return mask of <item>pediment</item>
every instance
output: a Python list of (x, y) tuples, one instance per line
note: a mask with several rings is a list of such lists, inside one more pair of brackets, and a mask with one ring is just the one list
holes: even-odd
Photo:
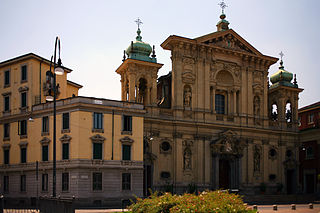
[(45, 137), (43, 137), (40, 141), (41, 144), (46, 144), (50, 143), (51, 140), (49, 138)]
[(228, 30), (219, 32), (216, 32), (199, 37), (195, 39), (198, 42), (213, 46), (220, 47), (227, 49), (243, 52), (255, 55), (263, 55), (244, 39), (234, 31), (231, 29)]
[(72, 137), (68, 135), (64, 134), (66, 135), (63, 135), (60, 139), (61, 143), (62, 142), (70, 141)]
[(135, 141), (134, 140), (127, 136), (126, 136), (120, 139), (121, 144), (122, 143), (127, 143), (131, 144)]
[(182, 73), (182, 81), (185, 83), (193, 84), (195, 81), (196, 76), (195, 78), (195, 76), (191, 71), (187, 70), (186, 72)]
[(98, 134), (95, 135), (89, 138), (93, 141), (96, 142), (103, 142), (106, 138)]

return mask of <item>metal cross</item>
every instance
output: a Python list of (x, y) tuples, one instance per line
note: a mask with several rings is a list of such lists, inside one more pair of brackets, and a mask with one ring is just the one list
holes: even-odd
[(229, 7), (225, 4), (224, 0), (223, 0), (218, 4), (222, 9), (222, 13), (224, 13), (224, 9), (227, 7)]
[(282, 60), (282, 59), (284, 55), (285, 54), (281, 51), (279, 54), (281, 58), (281, 62)]
[(135, 19), (135, 21), (138, 26), (138, 29), (140, 25), (144, 23), (138, 18), (136, 21)]

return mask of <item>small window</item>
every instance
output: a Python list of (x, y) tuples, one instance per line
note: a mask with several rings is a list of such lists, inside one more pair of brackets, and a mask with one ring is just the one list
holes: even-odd
[(298, 126), (301, 126), (301, 116), (299, 116), (298, 119)]
[(48, 157), (49, 154), (48, 149), (48, 145), (43, 145), (42, 148), (42, 161), (48, 161), (49, 155)]
[(270, 174), (269, 176), (269, 180), (272, 182), (276, 180), (276, 175), (274, 174)]
[(9, 164), (10, 154), (10, 150), (8, 149), (4, 149), (4, 164)]
[(131, 146), (129, 145), (122, 145), (122, 159), (125, 160), (131, 160)]
[(102, 159), (102, 143), (93, 143), (93, 159), (103, 160)]
[(225, 114), (225, 96), (220, 94), (216, 94), (215, 97), (215, 109), (217, 114)]
[(42, 191), (48, 191), (48, 174), (42, 174)]
[(4, 80), (4, 86), (9, 86), (10, 84), (10, 70), (6, 70), (8, 71), (5, 71)]
[(169, 142), (165, 141), (166, 142), (162, 142), (161, 145), (161, 150), (165, 152), (169, 151), (171, 148), (171, 146)]
[(306, 159), (313, 159), (314, 157), (314, 152), (313, 147), (310, 146), (306, 148)]
[(24, 136), (27, 135), (27, 120), (22, 120), (20, 121), (19, 122), (19, 134), (20, 136)]
[(293, 156), (293, 152), (291, 150), (287, 150), (286, 152), (286, 156), (287, 158), (291, 158)]
[(22, 67), (21, 65), (21, 81), (26, 81), (27, 79), (27, 65), (23, 65)]
[(314, 121), (314, 114), (309, 114), (308, 117), (308, 123), (313, 123)]
[(69, 158), (69, 143), (63, 143), (62, 146), (62, 160), (68, 160)]
[(103, 114), (101, 113), (97, 113), (95, 112), (93, 116), (94, 116), (93, 129), (103, 129)]
[(92, 186), (93, 191), (101, 191), (102, 189), (102, 173), (93, 173)]
[(10, 96), (8, 95), (4, 97), (4, 112), (6, 112), (10, 111)]
[(122, 173), (122, 190), (131, 190), (131, 174), (129, 173)]
[(62, 126), (63, 130), (67, 130), (71, 127), (69, 127), (70, 119), (69, 115), (71, 114), (68, 113), (63, 113), (62, 117), (63, 115), (63, 128)]
[(27, 107), (27, 92), (21, 92), (21, 108)]
[(62, 173), (62, 191), (68, 191), (69, 189), (69, 173)]
[(160, 177), (164, 179), (169, 179), (170, 177), (170, 172), (161, 172)]
[(4, 126), (4, 138), (9, 138), (10, 136), (10, 124), (9, 123), (5, 123)]
[(48, 133), (49, 131), (49, 117), (48, 116), (44, 116), (43, 118), (42, 116), (42, 132), (44, 133)]
[(19, 150), (21, 150), (20, 153), (21, 151), (20, 155), (21, 153), (21, 163), (26, 163), (27, 161), (27, 148), (25, 147), (23, 147)]
[(271, 157), (275, 157), (277, 153), (277, 151), (276, 150), (272, 148), (272, 149), (269, 150), (269, 156)]
[(123, 115), (123, 123), (122, 130), (125, 131), (132, 131), (132, 116)]
[(22, 192), (26, 192), (26, 175), (21, 175), (20, 178), (20, 191)]
[(4, 176), (3, 179), (3, 189), (4, 193), (8, 193), (9, 191), (9, 176)]

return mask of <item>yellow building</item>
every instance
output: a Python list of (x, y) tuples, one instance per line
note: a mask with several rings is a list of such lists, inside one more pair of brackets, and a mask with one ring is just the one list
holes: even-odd
[[(75, 196), (82, 205), (102, 204), (119, 205), (122, 199), (131, 198), (133, 194), (142, 197), (143, 179), (143, 121), (144, 107), (140, 104), (78, 96), (78, 89), (83, 86), (67, 80), (67, 76), (72, 70), (64, 67), (65, 72), (64, 76), (57, 76), (57, 82), (59, 86), (59, 92), (57, 104), (57, 140), (56, 144), (57, 174), (57, 195), (68, 197)], [(0, 78), (3, 83), (0, 87), (2, 98), (0, 103), (2, 107), (0, 121), (0, 134), (2, 150), (0, 156), (0, 168), (2, 192), (8, 198), (16, 198), (14, 202), (30, 202), (30, 197), (51, 196), (52, 192), (53, 126), (53, 103), (45, 101), (50, 85), (49, 72), (50, 61), (31, 53), (0, 63)]]

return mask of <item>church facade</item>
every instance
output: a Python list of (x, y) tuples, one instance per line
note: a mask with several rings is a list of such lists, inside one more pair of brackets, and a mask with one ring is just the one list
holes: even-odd
[(284, 192), (290, 194), (298, 191), (297, 181), (298, 175), (298, 98), (302, 89), (298, 88), (296, 79), (292, 82), (293, 74), (285, 70), (281, 59), (279, 71), (270, 78), (273, 85), (269, 85), (268, 72), (270, 66), (278, 61), (278, 58), (263, 55), (233, 30), (229, 28), (226, 16), (222, 13), (216, 32), (193, 39), (173, 35), (168, 37), (161, 45), (163, 49), (171, 51), (172, 71), (158, 79), (157, 73), (162, 65), (156, 62), (155, 54), (150, 45), (142, 41), (141, 32), (138, 26), (136, 41), (132, 43), (126, 51), (127, 57), (115, 72), (121, 75), (122, 93), (122, 101), (138, 102), (144, 104), (146, 111), (144, 122), (144, 195), (148, 195), (148, 189), (169, 191), (180, 193), (193, 190), (216, 189), (240, 189), (243, 193), (252, 194), (267, 190), (267, 193)]

